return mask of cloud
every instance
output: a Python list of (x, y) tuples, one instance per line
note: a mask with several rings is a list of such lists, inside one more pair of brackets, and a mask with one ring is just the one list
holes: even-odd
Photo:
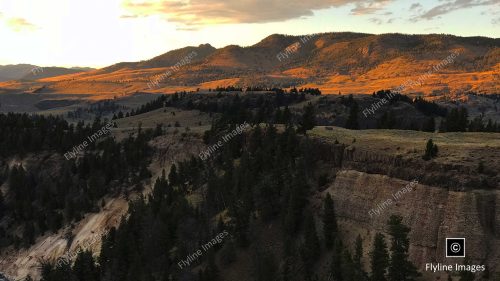
[(409, 11), (410, 10), (411, 11), (415, 10), (420, 9), (423, 7), (420, 3), (413, 3), (410, 7)]
[(123, 5), (127, 11), (127, 15), (145, 16), (160, 15), (164, 16), (167, 20), (189, 26), (198, 26), (214, 24), (239, 23), (259, 23), (276, 22), (313, 15), (313, 11), (352, 4), (356, 6), (351, 12), (354, 14), (365, 14), (380, 10), (388, 3), (395, 0), (139, 0), (140, 2), (131, 2), (134, 0), (124, 0)]
[(500, 17), (499, 17), (492, 19), (491, 22), (493, 25), (500, 25)]
[(486, 6), (498, 4), (500, 3), (498, 0), (447, 0), (442, 4), (438, 5), (422, 13), (414, 18), (416, 20), (425, 19), (430, 20), (442, 15), (458, 10), (463, 9), (479, 6)]
[(373, 23), (378, 25), (382, 24), (382, 20), (378, 18), (370, 18), (369, 21)]
[(355, 8), (351, 10), (351, 14), (356, 15), (360, 15), (373, 14), (383, 9), (386, 5), (390, 3), (392, 1), (384, 0), (379, 0), (381, 1), (362, 2), (356, 3), (356, 4)]
[(26, 19), (22, 18), (8, 18), (6, 22), (7, 26), (11, 28), (13, 30), (17, 32), (24, 31), (31, 31), (37, 29), (37, 27), (33, 24), (27, 21)]
[(122, 15), (119, 17), (125, 19), (132, 18), (137, 18), (140, 16), (136, 15)]

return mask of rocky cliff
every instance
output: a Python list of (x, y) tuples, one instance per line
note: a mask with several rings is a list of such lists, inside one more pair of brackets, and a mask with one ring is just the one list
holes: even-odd
[(387, 221), (391, 215), (396, 214), (404, 217), (404, 221), (412, 230), (410, 236), (410, 258), (423, 271), (427, 262), (454, 263), (463, 259), (445, 259), (445, 237), (466, 237), (466, 255), (470, 256), (475, 264), (487, 264), (491, 272), (500, 270), (497, 266), (500, 264), (500, 192), (496, 190), (487, 191), (481, 190), (466, 192), (449, 191), (440, 187), (417, 184), (404, 193), (399, 192), (411, 182), (377, 174), (372, 174), (351, 170), (341, 170), (336, 175), (335, 181), (324, 191), (332, 195), (344, 238), (351, 246), (359, 233), (364, 239), (365, 249), (369, 250), (374, 237), (377, 232), (387, 234)]

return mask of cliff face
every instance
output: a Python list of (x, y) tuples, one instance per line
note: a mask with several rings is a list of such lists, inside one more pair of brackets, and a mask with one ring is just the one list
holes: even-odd
[[(466, 192), (450, 191), (444, 188), (419, 184), (411, 186), (409, 181), (402, 180), (379, 174), (372, 174), (351, 170), (342, 170), (337, 172), (335, 180), (323, 193), (329, 192), (333, 197), (336, 211), (343, 235), (343, 239), (347, 240), (348, 245), (353, 245), (358, 234), (362, 235), (366, 252), (371, 251), (374, 237), (377, 232), (387, 234), (387, 222), (392, 214), (402, 215), (405, 224), (411, 227), (410, 240), (410, 258), (421, 271), (425, 271), (425, 263), (432, 262), (451, 263), (460, 262), (460, 258), (445, 258), (445, 238), (462, 237), (466, 238), (466, 255), (471, 257), (474, 264), (486, 264), (491, 272), (498, 272), (500, 263), (500, 192), (496, 190), (478, 190)], [(364, 264), (369, 264), (367, 259)], [(407, 189), (403, 192), (406, 185)]]
[[(342, 144), (333, 144), (331, 140), (326, 139), (316, 138), (314, 141), (314, 150), (320, 157), (324, 161), (329, 163), (332, 167), (337, 168), (354, 170), (371, 174), (380, 174), (409, 181), (417, 179), (420, 183), (455, 191), (467, 191), (481, 189), (487, 189), (489, 190), (500, 189), (500, 173), (498, 173), (499, 164), (493, 163), (488, 163), (488, 172), (478, 173), (477, 166), (473, 165), (475, 159), (463, 162), (455, 161), (426, 161), (422, 160), (423, 151), (419, 155), (403, 154), (395, 155), (382, 150), (370, 149), (354, 143), (350, 145)], [(494, 148), (487, 148), (488, 152), (492, 157), (492, 161), (496, 161), (500, 155)], [(442, 152), (443, 155), (448, 152)], [(480, 153), (487, 153), (483, 151)], [(468, 153), (474, 153), (474, 151)]]
[[(147, 196), (152, 189), (152, 184), (157, 177), (161, 175), (163, 168), (168, 172), (173, 163), (187, 159), (192, 155), (197, 155), (204, 147), (201, 141), (188, 136), (177, 135), (172, 137), (159, 137), (151, 141), (151, 146), (156, 150), (149, 169), (153, 175), (150, 181), (144, 181), (145, 189), (141, 192), (136, 191), (129, 187), (124, 187), (126, 190), (125, 194), (109, 195), (104, 198), (106, 204), (99, 212), (86, 214), (82, 220), (66, 226), (55, 233), (48, 233), (36, 239), (35, 243), (28, 248), (16, 249), (9, 247), (0, 252), (0, 281), (3, 274), (11, 280), (24, 279), (28, 274), (37, 281), (40, 277), (40, 261), (46, 261), (54, 263), (74, 261), (80, 249), (90, 250), (95, 253), (100, 252), (102, 236), (108, 233), (111, 228), (118, 226), (123, 216), (127, 214), (129, 200), (133, 200), (142, 194)], [(46, 153), (22, 159), (11, 159), (10, 161), (0, 162), (0, 167), (7, 165), (11, 166), (21, 164), (29, 169), (40, 170), (40, 167), (51, 167), (50, 172), (56, 177), (59, 173), (58, 163), (64, 161), (61, 155)], [(2, 189), (7, 190), (6, 183)]]

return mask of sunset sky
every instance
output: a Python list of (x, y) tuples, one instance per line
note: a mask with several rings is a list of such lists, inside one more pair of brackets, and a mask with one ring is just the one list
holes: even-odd
[(322, 32), (351, 31), (377, 34), (394, 32), (415, 34), (442, 33), (464, 36), (485, 36), (498, 38), (500, 34), (500, 0), (432, 0), (418, 1), (394, 0), (189, 0), (0, 0), (0, 65), (26, 63), (42, 66), (79, 66), (102, 67), (118, 62), (145, 60), (173, 49), (194, 45), (209, 43), (215, 47), (221, 47), (231, 44), (246, 46), (254, 44), (270, 34), (277, 33), (298, 35)]

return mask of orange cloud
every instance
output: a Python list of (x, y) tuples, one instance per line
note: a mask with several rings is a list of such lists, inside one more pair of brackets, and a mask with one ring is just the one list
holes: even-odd
[(22, 18), (9, 18), (6, 23), (8, 27), (9, 27), (15, 31), (17, 32), (22, 31), (28, 30), (29, 31), (37, 29), (37, 27), (33, 24), (27, 21), (26, 19)]
[(170, 21), (191, 26), (199, 26), (213, 24), (238, 23), (259, 23), (276, 22), (306, 16), (313, 16), (313, 11), (352, 4), (356, 7), (352, 12), (358, 14), (365, 14), (380, 10), (383, 6), (394, 0), (283, 0), (137, 0), (143, 2), (139, 2), (132, 0), (124, 0), (123, 5), (129, 14), (140, 16), (163, 15)]

